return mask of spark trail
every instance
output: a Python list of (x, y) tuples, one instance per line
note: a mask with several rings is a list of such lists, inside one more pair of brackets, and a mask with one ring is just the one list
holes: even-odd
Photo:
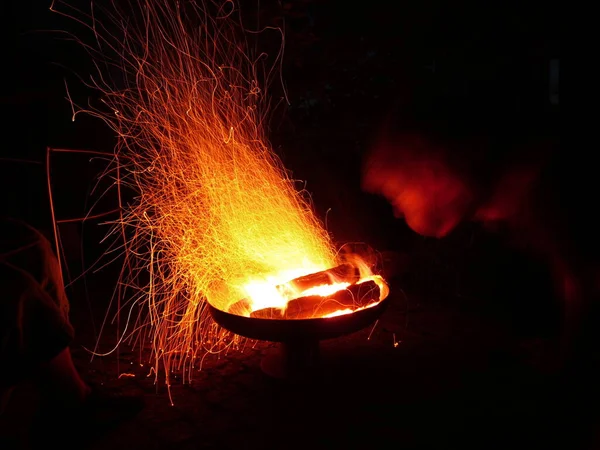
[[(125, 263), (118, 296), (130, 293), (122, 300), (119, 314), (128, 316), (126, 338), (151, 343), (155, 374), (164, 373), (168, 384), (172, 369), (190, 370), (196, 359), (224, 344), (224, 335), (206, 314), (205, 301), (224, 311), (233, 303), (297, 277), (331, 268), (336, 264), (336, 251), (329, 235), (313, 212), (309, 197), (296, 184), (269, 145), (264, 126), (269, 107), (263, 91), (276, 75), (277, 62), (265, 68), (265, 54), (254, 55), (247, 39), (255, 34), (244, 29), (236, 2), (133, 0), (119, 10), (115, 3), (100, 12), (109, 22), (100, 23), (97, 8), (90, 15), (57, 1), (51, 9), (90, 27), (97, 42), (83, 44), (94, 58), (99, 73), (92, 75), (90, 85), (101, 93), (102, 106), (73, 109), (102, 118), (119, 137), (114, 156), (117, 187), (136, 191), (134, 202), (122, 203), (120, 219), (114, 223), (110, 235), (122, 239)], [(267, 28), (259, 31), (283, 38), (279, 30)]]

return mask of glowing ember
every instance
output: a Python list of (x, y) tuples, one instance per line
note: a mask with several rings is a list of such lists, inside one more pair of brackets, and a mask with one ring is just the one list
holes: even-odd
[[(250, 284), (247, 289), (248, 295), (245, 299), (232, 305), (228, 311), (234, 314), (246, 316), (253, 316), (265, 318), (308, 318), (325, 317), (331, 313), (323, 311), (322, 305), (324, 301), (340, 301), (345, 297), (344, 301), (353, 303), (353, 310), (361, 310), (367, 301), (380, 301), (387, 297), (389, 291), (385, 282), (381, 276), (372, 274), (370, 266), (357, 254), (345, 255), (347, 262), (339, 266), (324, 271), (303, 276), (278, 285), (266, 284)], [(293, 303), (298, 309), (300, 300), (302, 312), (288, 313), (288, 307)], [(371, 286), (376, 292), (360, 285), (371, 281)], [(367, 296), (367, 298), (354, 299), (355, 295)], [(346, 290), (348, 295), (339, 294)], [(311, 308), (310, 314), (306, 308)]]
[[(284, 307), (278, 306), (265, 307), (250, 300), (246, 299), (234, 304), (230, 313), (263, 319), (283, 319), (288, 320), (326, 318), (356, 312), (376, 305), (386, 298), (389, 292), (387, 285), (381, 276), (372, 275), (360, 279), (354, 283), (345, 282), (326, 285), (320, 285), (301, 291), (297, 297), (287, 300)], [(321, 278), (323, 274), (313, 274), (313, 278)], [(293, 280), (284, 286), (294, 285)], [(305, 281), (311, 277), (305, 277)]]
[(372, 303), (368, 305), (367, 306), (355, 309), (348, 308), (341, 310), (336, 311), (326, 315), (322, 317), (324, 318), (329, 318), (341, 316), (350, 314), (363, 310), (376, 306), (379, 303)]
[(325, 297), (348, 287), (351, 283), (338, 283), (330, 285), (323, 285), (314, 287), (301, 292), (300, 296), (310, 296), (315, 295)]
[[(121, 67), (120, 86), (108, 84), (115, 76), (102, 71), (91, 83), (102, 93), (104, 108), (78, 109), (101, 118), (117, 133), (120, 142), (115, 150), (115, 177), (123, 210), (111, 233), (125, 257), (124, 276), (116, 296), (140, 307), (139, 316), (132, 315), (129, 338), (152, 342), (155, 375), (162, 368), (167, 379), (174, 368), (191, 369), (203, 351), (214, 351), (226, 344), (227, 333), (219, 330), (206, 313), (205, 301), (226, 312), (238, 299), (247, 299), (247, 313), (270, 308), (285, 310), (293, 299), (316, 295), (325, 298), (356, 285), (339, 279), (302, 288), (290, 281), (337, 266), (336, 249), (329, 235), (313, 214), (309, 198), (298, 188), (268, 144), (264, 128), (268, 106), (262, 93), (281, 57), (279, 53), (266, 68), (264, 54), (254, 55), (245, 40), (258, 33), (245, 34), (234, 2), (169, 2), (149, 0), (132, 2), (121, 10), (81, 13), (58, 1), (51, 7), (56, 13), (59, 4), (77, 21), (87, 23), (98, 41), (99, 67)], [(353, 263), (360, 273), (360, 281), (375, 280), (368, 265), (357, 258)], [(135, 190), (135, 199), (124, 201), (123, 188)], [(281, 30), (267, 27), (259, 32), (281, 37)], [(387, 296), (387, 285), (380, 279), (380, 298)], [(97, 22), (104, 13), (111, 24)], [(346, 314), (347, 308), (327, 316)], [(107, 30), (116, 27), (119, 31), (111, 35)], [(136, 20), (128, 20), (136, 12)]]

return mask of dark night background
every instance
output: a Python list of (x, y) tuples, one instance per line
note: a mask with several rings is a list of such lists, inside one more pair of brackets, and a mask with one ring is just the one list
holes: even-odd
[[(273, 86), (274, 108), (269, 133), (273, 145), (297, 179), (306, 180), (318, 213), (339, 242), (364, 241), (379, 250), (401, 251), (426, 257), (424, 270), (414, 270), (421, 276), (443, 266), (460, 264), (475, 235), (482, 234), (477, 226), (467, 225), (443, 243), (418, 237), (400, 220), (394, 219), (385, 200), (360, 191), (360, 164), (363, 153), (371, 147), (391, 109), (400, 103), (408, 115), (422, 116), (432, 110), (444, 120), (458, 117), (456, 124), (468, 124), (468, 132), (523, 138), (524, 134), (557, 140), (558, 106), (550, 103), (549, 62), (559, 57), (559, 24), (556, 10), (540, 3), (509, 3), (447, 2), (439, 1), (378, 3), (353, 7), (342, 2), (322, 1), (262, 2), (261, 22), (281, 25), (285, 19), (286, 41), (283, 75), (291, 105), (276, 102), (281, 91)], [(91, 150), (110, 153), (115, 142), (113, 134), (101, 121), (82, 114), (72, 123), (70, 106), (66, 98), (65, 82), (73, 99), (80, 105), (95, 97), (94, 91), (84, 89), (80, 78), (94, 72), (90, 57), (65, 35), (51, 30), (66, 30), (85, 40), (92, 36), (73, 22), (49, 11), (42, 2), (20, 1), (4, 7), (2, 33), (5, 85), (2, 101), (5, 112), (2, 124), (5, 140), (2, 180), (8, 203), (40, 228), (50, 229), (45, 170), (45, 147)], [(106, 164), (85, 154), (53, 154), (51, 165), (57, 219), (80, 217), (89, 211), (95, 199), (90, 193)], [(92, 255), (105, 229), (87, 225)], [(71, 224), (64, 244), (73, 246), (71, 254), (77, 253), (79, 235), (69, 244), (68, 236), (81, 233), (81, 225)], [(94, 212), (108, 211), (115, 206), (109, 200), (95, 207)], [(254, 17), (254, 2), (246, 2), (249, 17)], [(87, 9), (88, 1), (70, 2)], [(21, 158), (38, 164), (18, 163)]]
[[(556, 326), (556, 306), (546, 265), (505, 244), (501, 237), (490, 235), (475, 224), (465, 224), (443, 241), (418, 236), (392, 214), (391, 207), (382, 199), (360, 191), (360, 165), (363, 154), (370, 148), (390, 110), (399, 104), (416, 116), (432, 110), (470, 125), (472, 132), (521, 136), (528, 134), (558, 141), (558, 105), (550, 100), (550, 61), (559, 59), (559, 14), (553, 5), (543, 2), (407, 1), (393, 2), (294, 1), (262, 3), (262, 21), (285, 21), (286, 39), (283, 74), (291, 105), (279, 104), (272, 115), (269, 133), (272, 143), (296, 178), (306, 180), (318, 213), (339, 242), (362, 241), (397, 258), (402, 269), (393, 286), (417, 298), (411, 308), (432, 316), (433, 328), (451, 343), (454, 337), (443, 335), (447, 321), (461, 328), (459, 316), (471, 317), (467, 326), (477, 330), (468, 339), (485, 341), (488, 330), (499, 324), (504, 333), (517, 341), (552, 335)], [(65, 79), (73, 96), (81, 100), (92, 94), (81, 87), (74, 73), (92, 73), (89, 58), (74, 44), (49, 31), (64, 29), (78, 33), (74, 23), (51, 13), (44, 1), (11, 1), (2, 6), (2, 68), (4, 83), (0, 98), (3, 107), (0, 185), (3, 205), (18, 209), (28, 220), (49, 233), (51, 226), (45, 174), (46, 146), (111, 153), (115, 138), (100, 120), (81, 115), (72, 123), (70, 106), (66, 100)], [(438, 404), (435, 398), (412, 398), (401, 412), (387, 413), (381, 399), (370, 403), (357, 394), (356, 404), (348, 403), (369, 425), (365, 434), (375, 448), (384, 448), (382, 442), (407, 448), (442, 448), (453, 443), (493, 449), (499, 443), (514, 445), (526, 434), (530, 448), (542, 448), (556, 438), (549, 430), (561, 426), (542, 414), (538, 397), (506, 406), (501, 394), (519, 390), (511, 385), (489, 389), (469, 371), (456, 375), (462, 384), (475, 383), (481, 391), (451, 394)], [(56, 154), (52, 156), (52, 178), (57, 219), (83, 216), (94, 199), (90, 192), (105, 163), (88, 155)], [(92, 221), (61, 226), (61, 237), (72, 278), (102, 252), (99, 241), (106, 230)], [(102, 281), (85, 286), (81, 280), (69, 287), (83, 335), (94, 336), (93, 326), (101, 317), (90, 318), (90, 311), (103, 311), (109, 293), (98, 289)], [(416, 363), (414, 376), (432, 392), (445, 383), (435, 378), (436, 363)], [(451, 358), (438, 349), (415, 356), (421, 361), (431, 358), (450, 366), (467, 357), (454, 347)], [(228, 443), (195, 444), (192, 436), (188, 444), (161, 438), (162, 448), (232, 448), (235, 438)], [(505, 362), (489, 353), (483, 365), (492, 372)], [(298, 448), (291, 444), (252, 444), (247, 439), (245, 448)], [(322, 440), (326, 448), (353, 448), (351, 436), (344, 443)], [(221, 403), (230, 397), (227, 386), (212, 387)], [(380, 395), (396, 382), (391, 375), (382, 378)], [(391, 374), (403, 372), (388, 361), (382, 365)], [(256, 415), (255, 410), (241, 406), (237, 414)], [(377, 356), (368, 356), (363, 365), (378, 365)], [(151, 426), (161, 428), (160, 414), (156, 413)], [(416, 316), (413, 337), (418, 341), (419, 320)], [(219, 365), (207, 370), (221, 379)], [(405, 323), (405, 312), (391, 317)], [(89, 286), (96, 286), (91, 307)], [(570, 433), (565, 425), (563, 438), (569, 443)], [(228, 416), (215, 406), (215, 417)], [(463, 401), (470, 413), (460, 416)], [(97, 370), (113, 377), (107, 366)], [(369, 423), (369, 416), (379, 418), (379, 424)], [(199, 388), (201, 403), (208, 391)], [(223, 433), (237, 434), (223, 425)], [(306, 410), (296, 398), (296, 409)], [(105, 210), (114, 206), (107, 198)], [(544, 392), (540, 405), (549, 400)]]

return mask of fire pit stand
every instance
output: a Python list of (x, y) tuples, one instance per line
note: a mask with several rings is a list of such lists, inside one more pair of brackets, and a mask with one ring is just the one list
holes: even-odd
[(299, 340), (279, 343), (275, 348), (270, 349), (261, 361), (260, 367), (265, 374), (273, 378), (284, 379), (306, 378), (317, 373), (320, 366), (320, 352), (318, 340), (309, 340), (303, 341)]
[(276, 378), (285, 379), (303, 378), (318, 373), (320, 365), (319, 350), (320, 341), (339, 337), (353, 333), (365, 328), (376, 320), (384, 311), (388, 303), (389, 297), (384, 299), (373, 307), (334, 317), (290, 320), (257, 318), (238, 315), (220, 310), (209, 304), (209, 310), (215, 322), (224, 328), (236, 334), (253, 339), (280, 343), (279, 345), (266, 354), (261, 362), (261, 368), (266, 375)]

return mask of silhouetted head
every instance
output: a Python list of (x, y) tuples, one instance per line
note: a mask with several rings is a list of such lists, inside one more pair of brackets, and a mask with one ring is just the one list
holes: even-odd
[(483, 132), (474, 125), (470, 131), (469, 124), (453, 124), (450, 120), (444, 124), (432, 120), (425, 126), (399, 126), (397, 121), (386, 123), (364, 161), (362, 184), (364, 191), (384, 196), (391, 204), (397, 217), (404, 217), (407, 223), (415, 232), (427, 236), (441, 237), (446, 235), (464, 220), (496, 221), (510, 219), (521, 211), (530, 195), (545, 159), (539, 145), (527, 144), (526, 140), (517, 145), (509, 139), (496, 138)]

